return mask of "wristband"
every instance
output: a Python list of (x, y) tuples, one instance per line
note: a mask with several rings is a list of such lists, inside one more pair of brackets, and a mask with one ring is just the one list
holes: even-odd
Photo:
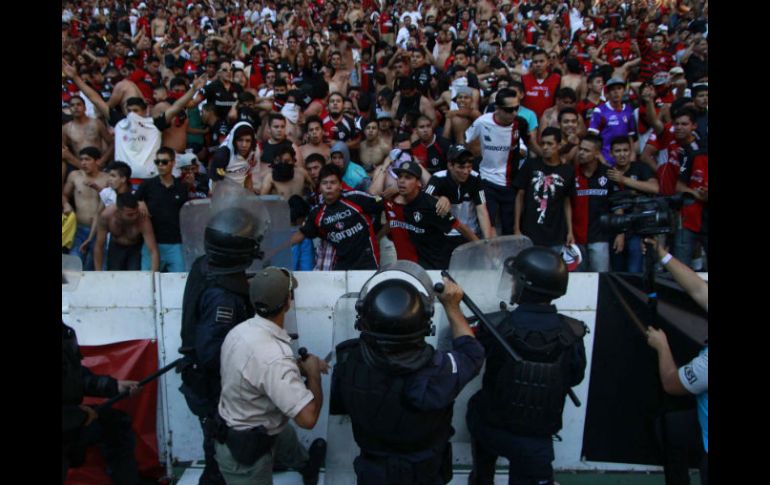
[(664, 266), (674, 257), (669, 253), (667, 253), (660, 261), (663, 266)]

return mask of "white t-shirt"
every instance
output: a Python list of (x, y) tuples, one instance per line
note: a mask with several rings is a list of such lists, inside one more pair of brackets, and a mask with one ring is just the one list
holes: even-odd
[(505, 126), (499, 125), (494, 119), (494, 113), (487, 113), (476, 119), (472, 125), (465, 132), (465, 142), (469, 143), (476, 139), (480, 139), (482, 158), (479, 169), (480, 174), (482, 179), (500, 186), (509, 186), (509, 179), (508, 175), (513, 168), (509, 164), (509, 158), (513, 136), (513, 125)]
[(99, 196), (105, 207), (109, 207), (116, 203), (117, 194), (115, 190), (110, 187), (106, 187), (99, 192)]
[(115, 159), (126, 162), (132, 168), (132, 177), (144, 179), (153, 177), (158, 174), (154, 161), (155, 154), (161, 145), (162, 132), (156, 127), (151, 117), (142, 117), (134, 113), (129, 113), (127, 117), (119, 122), (115, 127)]

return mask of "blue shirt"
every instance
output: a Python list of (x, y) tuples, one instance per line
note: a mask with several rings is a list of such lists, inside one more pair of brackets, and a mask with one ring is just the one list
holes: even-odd
[(695, 395), (698, 409), (698, 417), (702, 432), (704, 449), (708, 454), (708, 345), (690, 362), (679, 369), (678, 373), (680, 381), (687, 391)]

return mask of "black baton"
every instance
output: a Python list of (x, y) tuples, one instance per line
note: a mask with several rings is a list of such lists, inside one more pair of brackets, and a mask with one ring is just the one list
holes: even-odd
[[(509, 355), (517, 362), (523, 362), (522, 358), (499, 333), (495, 327), (489, 321), (486, 316), (464, 291), (462, 300), (465, 304), (486, 328), (495, 338)], [(582, 404), (575, 394), (572, 389), (568, 389), (567, 394), (577, 408)], [(437, 293), (441, 293), (445, 290), (443, 283), (435, 283), (434, 289)], [(441, 275), (448, 278), (452, 282), (456, 282), (446, 270), (442, 270)]]
[[(184, 357), (177, 359), (141, 380), (137, 385), (139, 387), (143, 386), (174, 368), (180, 362), (185, 358)], [(97, 413), (109, 407), (128, 396), (130, 394), (130, 390), (124, 390), (124, 391), (113, 397), (103, 403), (98, 405), (94, 409)]]

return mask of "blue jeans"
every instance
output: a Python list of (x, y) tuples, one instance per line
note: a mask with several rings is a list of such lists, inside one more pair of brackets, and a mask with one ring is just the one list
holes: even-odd
[[(74, 238), (72, 247), (68, 254), (79, 257), (83, 263), (83, 271), (94, 271), (95, 267), (93, 251), (96, 238), (95, 236), (86, 247), (85, 252), (80, 252), (80, 247), (86, 240), (90, 233), (91, 227), (83, 224), (77, 224), (76, 232)], [(102, 270), (106, 270), (106, 256), (103, 262)], [(103, 254), (107, 255), (107, 241), (105, 241), (105, 246)]]
[(609, 242), (596, 242), (594, 243), (582, 244), (578, 245), (582, 254), (582, 261), (580, 265), (577, 269), (578, 272), (609, 272), (610, 253)]
[(706, 253), (708, 256), (707, 236), (699, 234), (682, 227), (676, 231), (673, 237), (673, 256), (692, 269), (693, 251), (696, 241), (700, 241), (703, 246)]
[[(186, 272), (183, 255), (182, 244), (158, 244), (160, 260), (159, 272)], [(151, 271), (152, 263), (147, 245), (143, 244), (142, 249), (142, 261), (141, 265), (142, 271)]]
[(637, 235), (626, 234), (624, 249), (620, 254), (616, 254), (613, 250), (611, 253), (611, 261), (612, 271), (638, 273), (642, 272), (643, 268), (643, 262), (644, 256), (641, 250), (641, 237)]

